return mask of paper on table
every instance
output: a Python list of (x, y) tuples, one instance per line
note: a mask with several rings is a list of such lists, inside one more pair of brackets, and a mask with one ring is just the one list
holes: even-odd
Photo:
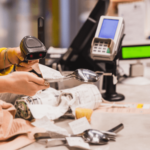
[(37, 120), (31, 124), (37, 127), (42, 128), (49, 132), (50, 133), (52, 132), (50, 131), (55, 132), (59, 134), (65, 135), (66, 136), (70, 136), (70, 135), (66, 129), (56, 126), (55, 124), (46, 117), (42, 117), (44, 118)]
[(60, 117), (66, 113), (68, 109), (68, 105), (66, 105), (66, 101), (62, 101), (59, 106), (43, 105), (28, 105), (28, 108), (29, 106), (31, 112), (34, 117), (34, 118), (39, 119), (40, 119), (45, 116), (51, 120), (54, 120)]
[(143, 109), (150, 109), (150, 104), (144, 104), (143, 107)]
[[(46, 116), (51, 120), (57, 119), (58, 118), (62, 116), (71, 108), (72, 111), (75, 117), (75, 109), (78, 107), (82, 108), (86, 108), (95, 109), (99, 107), (102, 101), (100, 92), (96, 86), (91, 84), (82, 84), (82, 85), (69, 89), (58, 91), (54, 89), (50, 88), (49, 88), (46, 90), (38, 93), (34, 96), (32, 98), (34, 103), (29, 103), (28, 106), (34, 118), (39, 119), (45, 116)], [(40, 101), (40, 103), (37, 102)]]
[[(150, 114), (150, 104), (146, 104), (130, 103), (126, 103), (116, 102), (118, 103), (114, 103), (114, 106), (116, 105), (116, 107), (109, 107), (104, 105), (102, 105), (95, 111), (110, 113), (123, 113), (138, 114)], [(128, 107), (121, 107), (118, 105), (126, 106)], [(110, 106), (113, 104), (111, 103), (107, 103), (107, 105), (110, 104)]]
[(69, 123), (69, 125), (74, 135), (75, 134), (79, 134), (83, 132), (88, 129), (91, 129), (91, 127), (87, 119), (85, 118), (87, 117), (82, 117), (84, 118), (81, 118)]
[(100, 92), (96, 86), (92, 84), (82, 84), (82, 85), (72, 88), (64, 90), (62, 90), (62, 98), (64, 98), (63, 96), (64, 94), (69, 95), (69, 94), (73, 97), (71, 98), (70, 98), (69, 102), (68, 102), (71, 109), (74, 115), (75, 115), (75, 110), (77, 107), (84, 108), (95, 109), (99, 107), (102, 101), (102, 98)]
[(81, 137), (67, 137), (66, 139), (69, 146), (71, 147), (75, 147), (79, 148), (88, 149), (89, 150), (90, 148), (89, 144), (84, 141)]

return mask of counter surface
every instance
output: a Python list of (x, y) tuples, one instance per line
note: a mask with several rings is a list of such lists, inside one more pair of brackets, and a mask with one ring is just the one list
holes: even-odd
[[(134, 150), (132, 149), (141, 150), (149, 150), (150, 148), (150, 114), (127, 114), (107, 113), (101, 113), (95, 110), (92, 116), (91, 124), (92, 128), (102, 130), (107, 130), (112, 128), (120, 123), (124, 123), (124, 128), (123, 130), (119, 132), (118, 137), (116, 137), (116, 141), (114, 142), (110, 142), (106, 145), (100, 146), (91, 146), (91, 150)], [(123, 102), (144, 103), (150, 103), (150, 85), (145, 85), (141, 86), (118, 84), (117, 87), (117, 92), (120, 93), (124, 94), (126, 98)], [(53, 147), (45, 148), (45, 146), (35, 142), (35, 143), (32, 144), (21, 149), (22, 150), (63, 150), (76, 149), (74, 148), (70, 148), (65, 146)], [(67, 120), (56, 123), (56, 125), (66, 128), (71, 133), (68, 123), (72, 121), (73, 120)]]

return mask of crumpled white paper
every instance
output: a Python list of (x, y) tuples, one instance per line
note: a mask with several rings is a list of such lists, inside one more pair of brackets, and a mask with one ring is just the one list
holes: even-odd
[(75, 109), (78, 107), (94, 109), (98, 108), (102, 102), (101, 95), (98, 89), (95, 85), (91, 84), (82, 84), (82, 85), (69, 89), (58, 91), (52, 88), (48, 88), (48, 89), (34, 96), (34, 102), (37, 97), (38, 100), (39, 98), (42, 103), (43, 104), (28, 104), (28, 108), (29, 107), (31, 112), (34, 117), (34, 118), (39, 119), (44, 117), (45, 115), (48, 119), (53, 120), (57, 119), (62, 116), (63, 116), (70, 108), (75, 116)]

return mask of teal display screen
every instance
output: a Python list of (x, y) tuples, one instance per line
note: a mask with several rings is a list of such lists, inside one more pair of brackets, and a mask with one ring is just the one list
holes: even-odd
[(141, 46), (127, 47), (122, 47), (122, 58), (125, 59), (131, 59), (142, 58), (146, 58), (150, 57), (150, 45), (146, 46)]

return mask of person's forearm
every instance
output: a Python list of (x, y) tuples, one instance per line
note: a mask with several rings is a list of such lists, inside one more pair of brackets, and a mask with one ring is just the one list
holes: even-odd
[(11, 66), (13, 64), (9, 64), (11, 63), (8, 61), (8, 52), (7, 54), (6, 50), (4, 50), (0, 52), (0, 70), (2, 70)]
[(7, 77), (7, 75), (5, 76), (0, 76), (0, 93), (8, 93), (6, 92), (10, 93), (11, 85)]

